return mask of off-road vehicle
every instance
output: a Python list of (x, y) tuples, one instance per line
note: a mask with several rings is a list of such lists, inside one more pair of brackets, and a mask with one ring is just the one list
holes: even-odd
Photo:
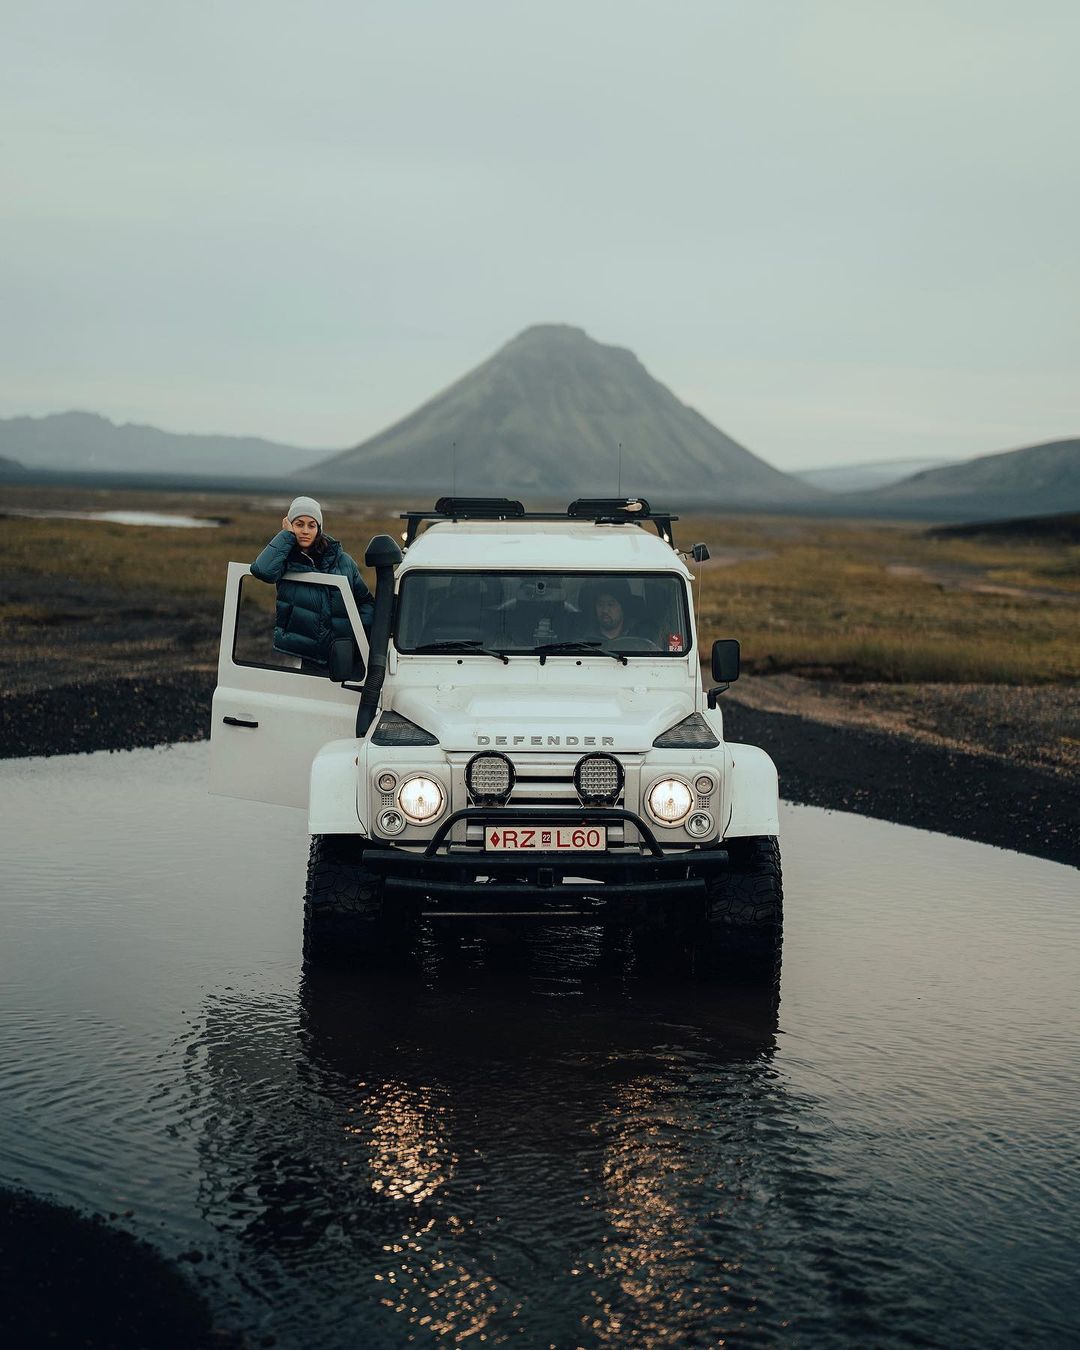
[(271, 650), (272, 590), (250, 576), (247, 564), (229, 563), (211, 747), (211, 791), (307, 808), (312, 839), (305, 902), (305, 950), (310, 961), (352, 950), (376, 955), (419, 918), (442, 924), (523, 921), (594, 923), (632, 929), (648, 943), (667, 930), (700, 953), (739, 951), (774, 961), (779, 949), (782, 905), (776, 770), (762, 749), (726, 741), (717, 697), (739, 674), (739, 645), (729, 638), (712, 644), (712, 688), (703, 689), (690, 569), (709, 557), (705, 544), (681, 554), (673, 539), (674, 516), (638, 499), (577, 501), (564, 512), (530, 512), (508, 499), (440, 499), (434, 511), (404, 512), (403, 549), (386, 534), (372, 540), (364, 559), (377, 578), (370, 643), (343, 579), (309, 572), (288, 575), (299, 584), (338, 586), (354, 639), (333, 643), (324, 677)]

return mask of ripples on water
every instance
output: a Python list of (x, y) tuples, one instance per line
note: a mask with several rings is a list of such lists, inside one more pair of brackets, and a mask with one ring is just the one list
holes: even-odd
[(760, 991), (689, 984), (677, 970), (645, 978), (594, 930), (535, 931), (520, 940), (423, 941), (410, 969), (379, 977), (302, 976), (298, 962), (305, 835), (300, 814), (204, 797), (205, 747), (0, 765), (5, 826), (0, 1165), (4, 1179), (100, 1212), (134, 1210), (131, 1227), (172, 1256), (194, 1246), (210, 1258), (192, 1269), (223, 1321), (290, 1346), (394, 1345), (441, 1336), (544, 1345), (903, 1345), (1064, 1344), (1076, 1335), (1076, 916), (1077, 872), (971, 844), (801, 807), (786, 811), (787, 932), (781, 1008)]

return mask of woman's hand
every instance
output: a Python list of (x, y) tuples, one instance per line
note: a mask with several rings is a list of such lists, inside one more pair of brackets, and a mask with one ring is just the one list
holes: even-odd
[(292, 525), (287, 516), (283, 516), (282, 521), (282, 528), (290, 532), (294, 532)]

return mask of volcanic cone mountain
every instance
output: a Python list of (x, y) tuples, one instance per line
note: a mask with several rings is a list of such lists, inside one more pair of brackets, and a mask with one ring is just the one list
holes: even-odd
[(683, 403), (651, 376), (630, 350), (599, 344), (578, 327), (543, 325), (527, 329), (482, 364), (401, 421), (354, 448), (332, 457), (304, 472), (305, 481), (332, 488), (410, 488), (426, 496), (455, 491), (460, 495), (526, 495), (534, 499), (616, 494), (620, 483), (619, 448), (622, 444), (621, 492), (652, 494), (666, 504), (697, 502), (767, 505), (815, 500), (822, 495), (814, 488), (769, 466)]

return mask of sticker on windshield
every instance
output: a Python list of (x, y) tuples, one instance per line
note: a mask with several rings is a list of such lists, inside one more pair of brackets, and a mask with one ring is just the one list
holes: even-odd
[(684, 648), (683, 645), (683, 639), (681, 633), (670, 633), (668, 637), (667, 650), (674, 653), (682, 652)]

